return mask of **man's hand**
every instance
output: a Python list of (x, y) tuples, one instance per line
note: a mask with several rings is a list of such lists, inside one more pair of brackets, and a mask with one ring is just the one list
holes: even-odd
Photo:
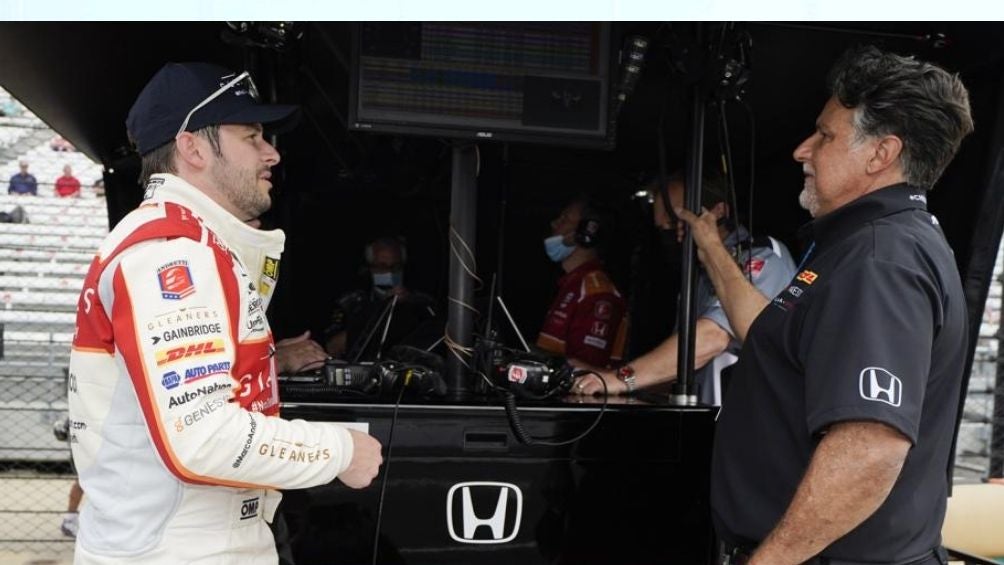
[(307, 331), (298, 336), (281, 340), (276, 343), (276, 359), (278, 371), (282, 373), (292, 373), (317, 368), (325, 362), (327, 355), (320, 345), (310, 339), (310, 332)]
[(607, 370), (597, 370), (594, 374), (590, 373), (576, 378), (571, 389), (571, 393), (581, 395), (599, 395), (604, 393), (603, 383), (599, 379), (606, 383), (606, 391), (608, 396), (621, 395), (627, 392), (626, 386), (622, 381), (618, 379), (613, 371)]
[(337, 476), (346, 486), (355, 489), (360, 489), (368, 486), (377, 475), (383, 461), (380, 442), (368, 434), (352, 429), (348, 429), (353, 441), (354, 447), (352, 459), (348, 467)]
[(720, 247), (725, 249), (718, 226), (718, 218), (706, 208), (702, 208), (702, 214), (698, 216), (683, 208), (678, 208), (674, 211), (678, 217), (688, 225), (698, 250), (698, 258), (702, 263), (706, 263), (706, 253), (713, 248)]
[(689, 226), (698, 252), (698, 257), (711, 281), (728, 319), (734, 336), (742, 343), (752, 323), (769, 302), (769, 298), (763, 295), (744, 274), (736, 262), (733, 256), (723, 243), (715, 215), (703, 208), (700, 217), (684, 209), (677, 207), (676, 212), (679, 218)]

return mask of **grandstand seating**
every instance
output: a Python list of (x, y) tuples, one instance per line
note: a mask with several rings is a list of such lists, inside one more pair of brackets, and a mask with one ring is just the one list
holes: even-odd
[[(6, 190), (0, 189), (0, 211), (11, 212), (16, 205), (24, 209), (28, 222), (20, 224), (0, 223), (0, 322), (3, 354), (0, 358), (0, 422), (16, 428), (0, 446), (0, 460), (9, 459), (48, 461), (67, 458), (66, 444), (53, 444), (50, 418), (56, 418), (66, 407), (65, 380), (74, 328), (77, 301), (86, 271), (108, 229), (108, 216), (105, 199), (95, 195), (91, 186), (102, 176), (102, 167), (81, 153), (53, 151), (48, 143), (57, 135), (23, 106), (14, 117), (0, 117), (0, 187), (6, 188), (8, 178), (18, 171), (18, 161), (25, 160), (39, 184), (38, 195), (8, 195)], [(83, 187), (79, 198), (60, 198), (54, 195), (53, 185), (67, 163)], [(0, 88), (0, 108), (12, 99)]]

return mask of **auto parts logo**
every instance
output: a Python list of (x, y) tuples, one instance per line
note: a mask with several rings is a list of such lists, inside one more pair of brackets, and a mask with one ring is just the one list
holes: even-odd
[(523, 497), (520, 489), (514, 484), (498, 482), (464, 482), (453, 485), (448, 492), (446, 507), (448, 531), (452, 539), (458, 542), (468, 544), (500, 544), (512, 541), (518, 534), (522, 516)]

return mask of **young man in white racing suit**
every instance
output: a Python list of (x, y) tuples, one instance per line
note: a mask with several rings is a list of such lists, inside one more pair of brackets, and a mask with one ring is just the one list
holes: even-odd
[(121, 221), (102, 244), (86, 278), (78, 304), (77, 327), (70, 363), (69, 403), (73, 457), (88, 500), (81, 514), (74, 562), (84, 564), (277, 563), (275, 541), (266, 523), (280, 498), (275, 489), (305, 488), (339, 479), (351, 488), (363, 488), (373, 480), (381, 462), (380, 443), (366, 434), (331, 423), (288, 421), (279, 417), (275, 345), (264, 313), (276, 280), (284, 233), (260, 230), (247, 224), (270, 207), (270, 168), (280, 161), (277, 151), (262, 137), (262, 125), (290, 119), (296, 107), (258, 104), (250, 76), (205, 63), (168, 64), (151, 79), (131, 109), (126, 126), (143, 159), (146, 200)]

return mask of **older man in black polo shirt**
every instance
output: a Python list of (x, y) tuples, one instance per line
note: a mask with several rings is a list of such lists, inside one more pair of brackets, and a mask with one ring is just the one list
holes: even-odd
[(713, 459), (712, 502), (715, 526), (723, 543), (718, 563), (941, 564), (940, 533), (949, 482), (947, 474), (968, 339), (966, 304), (954, 258), (935, 217), (926, 211), (926, 196), (972, 128), (967, 91), (957, 77), (926, 63), (867, 48), (849, 52), (831, 72), (831, 93), (812, 134), (793, 153), (806, 175), (800, 202), (815, 218), (806, 228), (810, 246), (796, 277), (785, 290), (768, 302), (748, 284), (721, 243), (712, 216), (678, 212), (692, 226), (699, 251), (732, 324), (744, 343), (729, 397), (721, 412)]

